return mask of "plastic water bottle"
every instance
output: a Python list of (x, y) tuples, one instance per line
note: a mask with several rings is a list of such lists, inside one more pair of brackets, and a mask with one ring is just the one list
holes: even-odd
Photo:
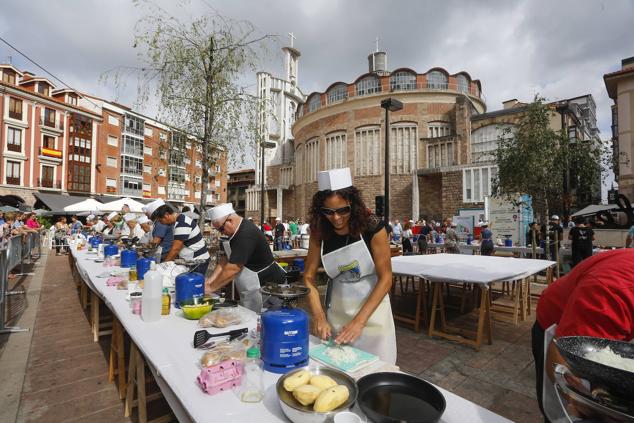
[(161, 317), (162, 305), (162, 276), (156, 269), (156, 263), (152, 262), (150, 265), (150, 270), (147, 271), (144, 278), (144, 283), (141, 314), (143, 321), (148, 322), (158, 321)]
[(247, 350), (247, 357), (244, 363), (244, 368), (239, 393), (241, 401), (253, 403), (259, 402), (264, 398), (263, 371), (262, 362), (260, 359), (260, 352), (258, 347), (254, 346)]

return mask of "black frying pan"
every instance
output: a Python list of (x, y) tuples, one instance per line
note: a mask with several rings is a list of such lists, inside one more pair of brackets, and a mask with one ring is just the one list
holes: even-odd
[(634, 373), (595, 362), (585, 358), (586, 353), (609, 347), (617, 354), (626, 358), (634, 359), (634, 344), (600, 338), (580, 336), (560, 337), (554, 341), (560, 353), (568, 363), (573, 374), (589, 381), (593, 388), (601, 386), (607, 389), (612, 394), (634, 399)]
[(362, 410), (370, 420), (379, 423), (397, 423), (401, 422), (436, 423), (442, 415), (446, 406), (445, 398), (435, 386), (421, 379), (402, 373), (383, 372), (371, 374), (363, 377), (357, 381), (359, 392), (357, 401)]

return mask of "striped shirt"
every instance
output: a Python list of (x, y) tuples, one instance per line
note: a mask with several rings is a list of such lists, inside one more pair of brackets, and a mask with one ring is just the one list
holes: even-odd
[(179, 214), (174, 225), (174, 240), (182, 241), (184, 245), (179, 254), (180, 257), (187, 260), (196, 259), (209, 259), (210, 257), (205, 243), (199, 228), (194, 220), (183, 214)]

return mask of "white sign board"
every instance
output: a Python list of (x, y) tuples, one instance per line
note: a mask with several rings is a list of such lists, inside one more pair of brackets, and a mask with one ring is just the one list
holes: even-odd
[(485, 197), (485, 214), (489, 223), (489, 227), (493, 234), (494, 243), (499, 239), (503, 241), (509, 235), (513, 241), (514, 245), (520, 242), (520, 209), (511, 203), (495, 197)]

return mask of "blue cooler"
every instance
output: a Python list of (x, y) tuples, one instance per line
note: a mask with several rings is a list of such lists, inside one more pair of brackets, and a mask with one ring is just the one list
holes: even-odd
[(124, 268), (129, 268), (135, 266), (136, 266), (137, 258), (137, 254), (135, 250), (123, 250), (121, 253), (121, 267)]
[(283, 308), (262, 313), (262, 330), (261, 334), (262, 358), (265, 370), (279, 374), (286, 373), (294, 369), (308, 365), (309, 357), (309, 321), (306, 312), (300, 309)]
[(144, 275), (150, 268), (151, 261), (152, 262), (153, 262), (157, 261), (153, 258), (141, 258), (136, 261), (137, 277), (139, 280), (143, 280)]
[(184, 273), (175, 277), (175, 297), (174, 306), (181, 309), (181, 305), (194, 304), (194, 298), (198, 298), (202, 299), (204, 295), (204, 286), (205, 278), (202, 274), (194, 272), (189, 273)]
[(505, 247), (511, 247), (513, 246), (513, 242), (512, 238), (508, 237), (504, 240)]
[(304, 272), (304, 259), (300, 258), (297, 258), (293, 260), (293, 266), (299, 268), (300, 272)]
[(92, 237), (90, 241), (89, 241), (92, 248), (97, 249), (100, 243), (101, 243), (101, 239), (99, 237), (95, 236), (93, 237)]
[(117, 246), (112, 244), (109, 244), (104, 247), (104, 257), (112, 256), (116, 256), (118, 253), (118, 248)]

